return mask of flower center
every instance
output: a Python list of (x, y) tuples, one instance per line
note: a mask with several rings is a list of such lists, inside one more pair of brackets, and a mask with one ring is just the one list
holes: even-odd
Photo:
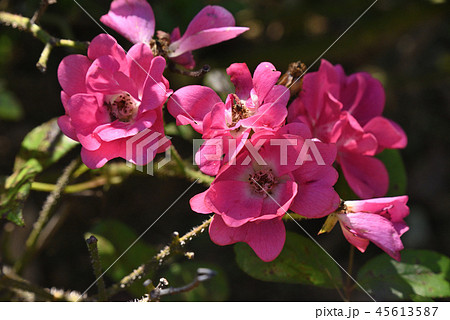
[(109, 99), (109, 104), (107, 101), (106, 105), (110, 114), (111, 121), (115, 121), (116, 119), (122, 122), (129, 122), (134, 119), (137, 113), (138, 107), (138, 102), (128, 93), (124, 92), (113, 96)]
[(237, 122), (243, 119), (245, 119), (251, 116), (251, 111), (245, 106), (245, 102), (241, 101), (237, 95), (236, 94), (232, 94), (231, 98), (232, 102), (232, 123), (228, 125), (228, 127), (232, 127), (236, 125)]
[(156, 36), (155, 38), (150, 40), (150, 47), (154, 56), (162, 56), (166, 58), (167, 58), (169, 51), (169, 46), (171, 42), (170, 35), (167, 33), (159, 30), (156, 32)]
[(276, 185), (278, 183), (272, 169), (263, 169), (252, 174), (249, 174), (248, 180), (253, 187), (255, 192), (259, 194), (263, 194), (265, 198), (269, 194), (271, 194), (273, 189)]

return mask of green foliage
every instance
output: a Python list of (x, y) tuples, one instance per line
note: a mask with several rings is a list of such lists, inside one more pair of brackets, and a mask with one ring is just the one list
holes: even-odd
[(360, 271), (357, 278), (359, 282), (375, 299), (392, 300), (404, 300), (411, 299), (415, 301), (428, 301), (429, 298), (441, 298), (450, 296), (450, 258), (436, 252), (425, 250), (404, 250), (402, 253), (402, 258), (401, 262), (395, 261), (386, 254), (380, 255), (372, 259), (363, 266)]
[(265, 281), (302, 284), (306, 284), (331, 288), (338, 287), (342, 287), (342, 279), (340, 271), (335, 262), (319, 247), (311, 240), (292, 232), (287, 232), (286, 242), (280, 255), (273, 262), (264, 262), (260, 260), (249, 246), (243, 243), (238, 243), (234, 246), (235, 250), (237, 263), (242, 270), (254, 278)]
[(53, 119), (33, 129), (25, 138), (22, 143), (20, 151), (15, 161), (13, 174), (7, 178), (1, 188), (0, 207), (0, 217), (5, 218), (20, 226), (24, 225), (22, 214), (23, 205), (28, 196), (33, 181), (35, 176), (51, 165), (58, 161), (78, 143), (74, 141), (62, 134), (57, 124), (56, 119)]
[(389, 176), (389, 188), (386, 196), (395, 196), (404, 195), (406, 191), (407, 181), (407, 176), (406, 172), (400, 152), (396, 149), (386, 149), (375, 157), (379, 158), (384, 164), (388, 172)]
[(23, 117), (23, 108), (18, 100), (11, 92), (4, 90), (0, 83), (0, 120), (15, 121), (21, 120)]
[[(91, 232), (85, 234), (85, 238), (94, 235), (98, 240), (98, 249), (103, 271), (110, 267), (120, 255), (124, 253), (128, 248), (138, 237), (135, 231), (123, 223), (117, 220), (109, 219), (101, 222), (93, 228)], [(156, 250), (141, 240), (137, 241), (105, 274), (115, 281), (119, 281), (144, 262), (150, 260), (157, 252)], [(128, 289), (137, 297), (139, 297), (145, 294), (144, 288), (141, 281), (138, 281)], [(147, 276), (152, 277), (151, 274)]]
[(227, 279), (225, 274), (219, 266), (217, 265), (200, 261), (186, 261), (188, 262), (176, 263), (172, 263), (169, 268), (168, 272), (162, 275), (169, 281), (169, 286), (174, 287), (179, 287), (184, 286), (192, 282), (196, 278), (198, 268), (210, 268), (218, 273), (212, 278), (199, 284), (199, 286), (190, 291), (171, 296), (166, 296), (161, 299), (163, 301), (186, 301), (190, 302), (203, 301), (223, 301), (227, 300), (229, 293), (229, 288)]

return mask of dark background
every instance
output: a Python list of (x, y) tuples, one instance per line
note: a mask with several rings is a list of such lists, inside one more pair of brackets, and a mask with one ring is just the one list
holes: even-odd
[[(448, 1), (381, 0), (325, 54), (324, 58), (335, 64), (342, 64), (347, 74), (359, 71), (368, 71), (381, 80), (386, 90), (386, 103), (384, 115), (399, 123), (407, 133), (409, 140), (407, 148), (401, 151), (408, 174), (408, 193), (411, 213), (406, 220), (411, 229), (402, 238), (406, 248), (431, 249), (450, 255), (449, 139), (450, 99), (450, 13)], [(234, 62), (246, 62), (252, 71), (261, 61), (270, 61), (283, 72), (290, 62), (300, 60), (309, 65), (373, 2), (364, 0), (322, 1), (267, 0), (205, 1), (176, 0), (172, 1), (151, 1), (156, 19), (156, 30), (170, 31), (178, 25), (183, 33), (192, 17), (206, 4), (222, 5), (233, 13), (239, 26), (249, 26), (251, 30), (236, 39), (193, 52), (198, 65), (208, 64), (214, 69), (223, 70)], [(140, 235), (191, 183), (182, 179), (134, 175), (120, 185), (84, 196), (66, 195), (57, 212), (64, 212), (65, 219), (44, 249), (26, 271), (25, 277), (40, 285), (83, 291), (94, 281), (83, 236), (97, 224), (107, 219), (117, 219)], [(22, 116), (15, 121), (0, 119), (0, 175), (9, 176), (22, 139), (32, 128), (54, 117), (62, 115), (64, 111), (59, 98), (60, 87), (56, 75), (57, 66), (63, 57), (73, 52), (66, 48), (54, 48), (49, 60), (47, 73), (42, 74), (34, 67), (44, 45), (27, 33), (0, 26), (0, 93), (14, 100), (22, 110)], [(171, 274), (189, 274), (188, 269), (198, 265), (211, 266), (220, 272), (218, 280), (196, 295), (174, 296), (175, 300), (193, 299), (202, 300), (218, 299), (236, 301), (341, 301), (335, 290), (304, 286), (263, 282), (250, 278), (237, 267), (232, 246), (220, 247), (213, 244), (206, 234), (190, 243), (189, 248), (195, 252), (195, 261), (186, 262), (180, 257), (172, 261), (171, 266), (160, 269), (153, 279), (164, 276), (173, 284), (183, 285), (189, 277), (181, 280)], [(41, 25), (54, 36), (88, 41), (103, 31), (72, 1), (66, 0), (51, 6), (41, 20)], [(171, 233), (176, 230), (183, 234), (206, 218), (191, 211), (187, 200), (205, 188), (199, 185), (192, 189), (140, 240), (157, 250), (169, 242)], [(26, 225), (24, 229), (0, 221), (2, 237), (9, 239), (7, 248), (0, 252), (1, 262), (11, 264), (20, 253), (27, 235), (45, 198), (46, 193), (32, 192), (24, 210)], [(318, 241), (346, 268), (349, 246), (337, 226), (330, 234), (317, 237)], [(0, 0), (0, 9), (30, 17), (38, 6), (39, 0), (19, 1)], [(108, 11), (110, 1), (82, 1), (79, 3), (97, 20)], [(55, 181), (72, 157), (68, 156), (38, 177), (37, 181)], [(202, 79), (194, 79), (167, 73), (173, 90), (187, 84), (202, 83)], [(382, 251), (371, 243), (365, 254), (357, 252), (355, 258), (356, 270), (367, 260)], [(183, 155), (189, 156), (191, 145), (176, 137), (172, 140)], [(308, 231), (315, 235), (323, 221), (302, 222)], [(127, 49), (131, 46), (125, 39), (105, 27)], [(293, 223), (286, 223), (287, 229), (302, 234), (301, 230)], [(118, 300), (132, 299), (132, 295), (124, 293), (114, 298)], [(142, 263), (152, 256), (148, 252), (140, 252)], [(354, 300), (368, 300), (363, 294), (355, 293)], [(319, 62), (311, 70), (318, 70)], [(168, 115), (165, 121), (174, 121)]]

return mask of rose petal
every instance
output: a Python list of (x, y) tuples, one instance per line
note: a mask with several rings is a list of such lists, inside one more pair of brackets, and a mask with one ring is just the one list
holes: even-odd
[(118, 32), (129, 40), (134, 43), (142, 42), (143, 43), (149, 43), (154, 33), (155, 27), (155, 21), (154, 14), (150, 5), (146, 0), (114, 0), (111, 4), (110, 11), (105, 15), (100, 18), (101, 22)]

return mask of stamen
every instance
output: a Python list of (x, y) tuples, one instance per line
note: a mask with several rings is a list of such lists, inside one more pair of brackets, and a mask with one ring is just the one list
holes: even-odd
[(263, 194), (265, 198), (269, 194), (271, 194), (273, 189), (278, 182), (274, 174), (272, 169), (266, 169), (253, 173), (255, 174), (249, 174), (248, 180), (251, 186), (253, 186), (255, 192), (259, 194)]
[(110, 103), (106, 102), (106, 106), (110, 114), (111, 121), (115, 121), (117, 119), (122, 122), (129, 122), (134, 119), (135, 115), (137, 114), (138, 106), (138, 102), (133, 99), (130, 94), (125, 92), (117, 95), (112, 96), (109, 102)]
[(240, 100), (238, 96), (236, 94), (232, 94), (231, 96), (232, 104), (232, 123), (227, 125), (229, 126), (227, 127), (232, 127), (236, 125), (237, 122), (243, 119), (245, 119), (251, 116), (251, 114), (250, 110), (246, 107), (244, 102)]

